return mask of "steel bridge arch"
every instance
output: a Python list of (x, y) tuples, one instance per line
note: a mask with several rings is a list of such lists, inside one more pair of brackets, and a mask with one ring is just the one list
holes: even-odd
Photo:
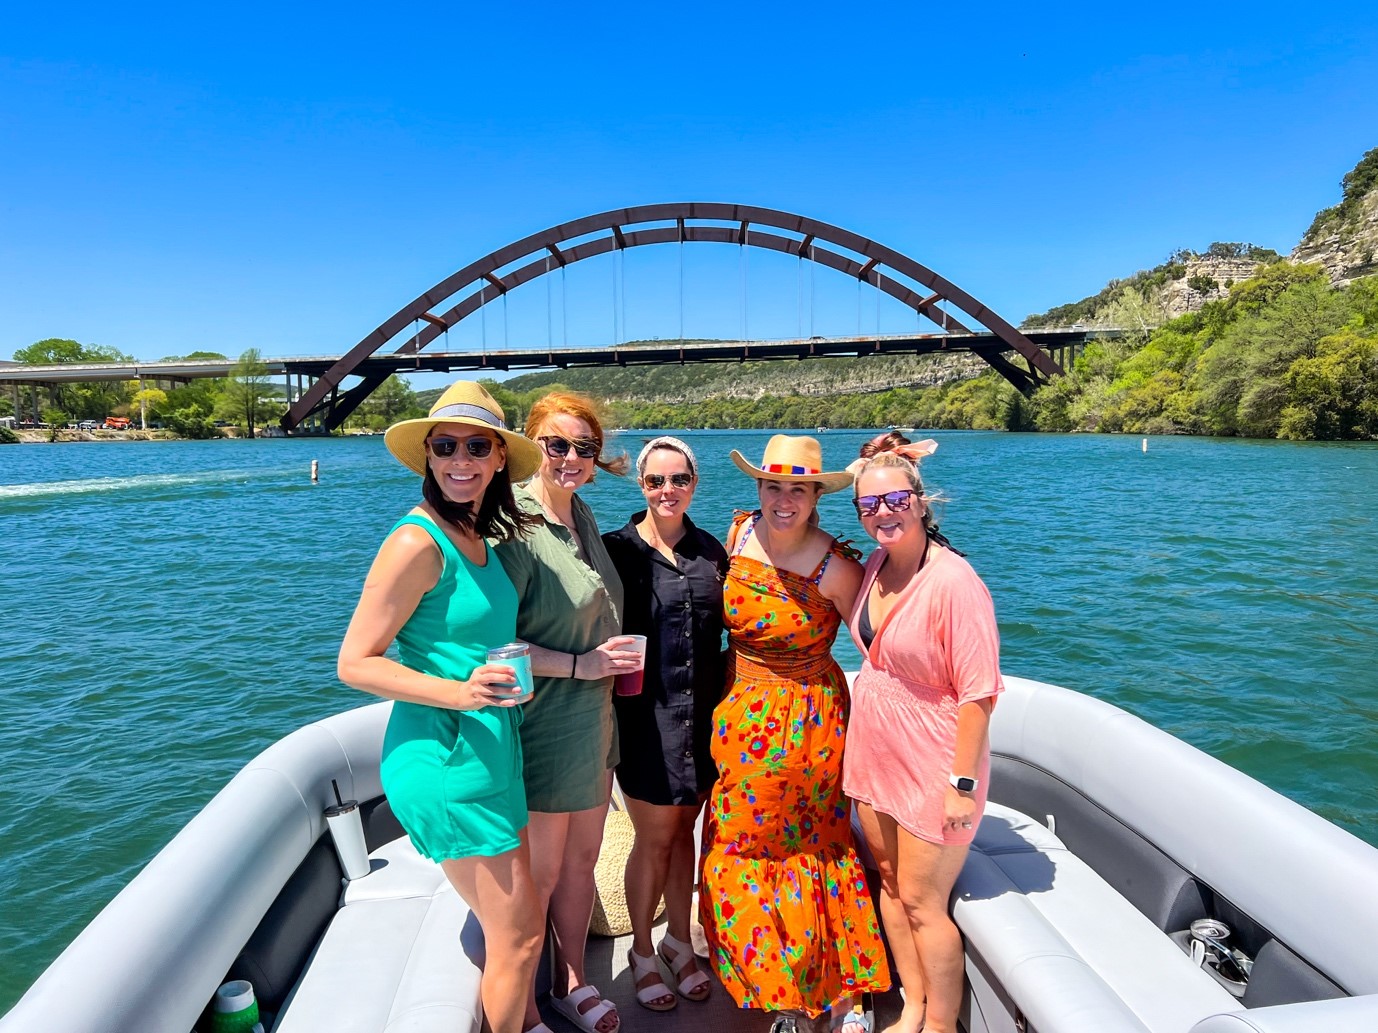
[[(426, 323), (418, 332), (409, 332), (392, 355), (414, 355), (465, 318), (519, 286), (578, 261), (634, 247), (665, 243), (716, 242), (763, 248), (809, 260), (875, 286), (949, 332), (969, 333), (971, 328), (938, 305), (944, 300), (983, 326), (1027, 362), (1027, 371), (992, 349), (977, 353), (1025, 395), (1063, 369), (1012, 325), (975, 298), (919, 262), (863, 236), (825, 222), (773, 209), (724, 202), (652, 204), (608, 211), (565, 223), (520, 239), (465, 266), (406, 305), (341, 357), (290, 408), (280, 422), (289, 433), (312, 414), (328, 408), (327, 430), (335, 427), (390, 374), (354, 374), (359, 365), (417, 322)], [(888, 269), (929, 290), (925, 296), (883, 270)], [(468, 293), (439, 315), (431, 310), (467, 289)], [(350, 375), (362, 375), (362, 382), (340, 394), (341, 382)], [(532, 260), (499, 277), (497, 272), (530, 256)], [(830, 249), (830, 245), (863, 257), (864, 262)], [(674, 223), (629, 230), (643, 223)]]

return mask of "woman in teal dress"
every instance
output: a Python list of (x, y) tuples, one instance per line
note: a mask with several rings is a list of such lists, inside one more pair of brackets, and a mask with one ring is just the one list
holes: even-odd
[[(337, 672), (346, 684), (395, 701), (384, 739), (381, 774), (388, 803), (420, 853), (435, 861), (480, 923), (487, 953), (480, 991), (484, 1016), (493, 1033), (520, 1033), (543, 938), (542, 910), (532, 877), (519, 729), (524, 713), (513, 701), (514, 672), (510, 666), (487, 663), (486, 650), (515, 640), (518, 595), (487, 539), (516, 537), (533, 522), (517, 508), (511, 483), (532, 473), (541, 457), (533, 442), (506, 428), (501, 408), (481, 386), (461, 381), (443, 392), (427, 418), (404, 421), (388, 429), (385, 443), (396, 459), (423, 477), (423, 501), (393, 527), (373, 563), (340, 650)], [(399, 661), (385, 654), (396, 639)]]
[[(586, 1033), (614, 1033), (620, 1021), (616, 1010), (585, 978), (584, 950), (595, 893), (594, 876), (618, 751), (611, 699), (613, 676), (640, 666), (640, 655), (620, 648), (631, 640), (621, 636), (623, 589), (591, 512), (576, 491), (592, 479), (596, 467), (619, 473), (626, 469), (626, 456), (610, 462), (602, 457), (603, 430), (590, 400), (574, 393), (551, 393), (536, 402), (527, 418), (526, 435), (539, 442), (543, 454), (537, 477), (516, 490), (518, 505), (538, 523), (529, 535), (499, 544), (496, 551), (519, 594), (518, 638), (530, 644), (536, 694), (526, 706), (522, 736), (534, 878), (540, 898), (547, 903), (555, 953), (551, 1005)], [(527, 1029), (535, 1028), (540, 1019), (533, 995), (527, 1017)]]

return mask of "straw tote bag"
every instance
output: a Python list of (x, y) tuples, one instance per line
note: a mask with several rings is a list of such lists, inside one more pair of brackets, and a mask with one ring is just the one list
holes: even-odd
[[(635, 830), (618, 788), (614, 788), (605, 824), (603, 839), (594, 874), (596, 893), (589, 929), (593, 935), (614, 937), (628, 934), (633, 930), (626, 899), (624, 876), (627, 861), (635, 841)], [(660, 919), (665, 907), (663, 898), (658, 902), (653, 921)]]

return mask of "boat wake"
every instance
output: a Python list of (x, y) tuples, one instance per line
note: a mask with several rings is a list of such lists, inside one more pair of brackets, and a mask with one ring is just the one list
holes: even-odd
[(276, 475), (279, 471), (263, 471), (223, 470), (188, 474), (167, 473), (142, 475), (131, 477), (102, 477), (76, 480), (0, 485), (0, 502), (8, 500), (25, 500), (46, 497), (143, 490), (142, 489), (214, 484), (260, 478), (265, 472)]

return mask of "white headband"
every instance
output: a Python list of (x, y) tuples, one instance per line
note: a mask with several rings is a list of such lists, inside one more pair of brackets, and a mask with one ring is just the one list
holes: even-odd
[(681, 453), (687, 461), (692, 475), (697, 477), (697, 466), (696, 459), (692, 450), (685, 442), (672, 436), (659, 436), (647, 442), (639, 454), (636, 463), (637, 476), (642, 476), (649, 454), (658, 449), (670, 449)]

